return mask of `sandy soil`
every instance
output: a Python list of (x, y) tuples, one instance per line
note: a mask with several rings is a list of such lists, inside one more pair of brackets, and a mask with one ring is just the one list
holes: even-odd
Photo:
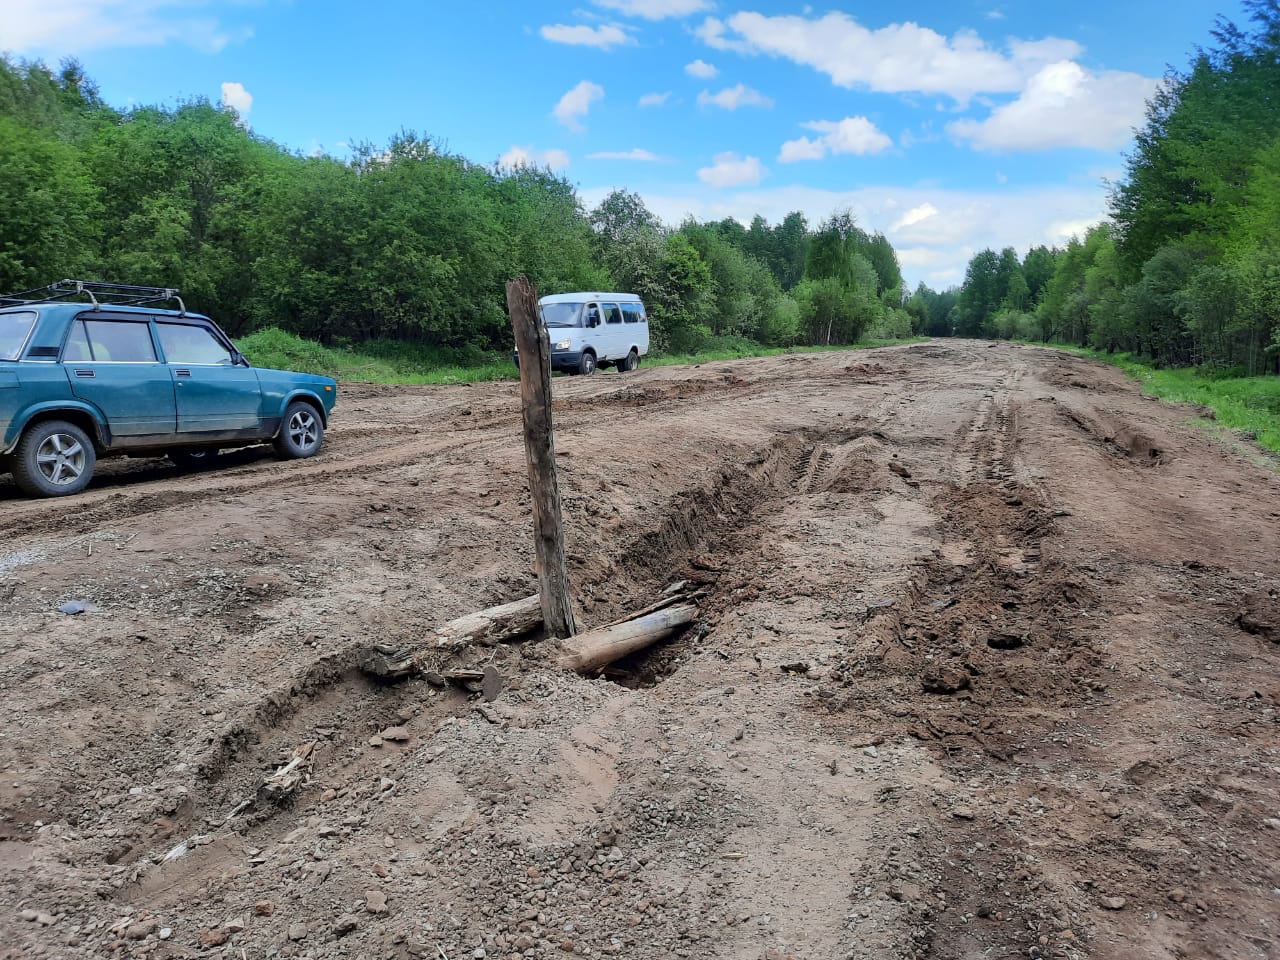
[[(358, 957), (901, 958), (905, 957), (1260, 958), (1280, 956), (1280, 473), (1247, 443), (1188, 424), (1198, 412), (1147, 400), (1117, 371), (1043, 349), (971, 342), (938, 342), (871, 352), (779, 357), (555, 381), (558, 456), (579, 625), (600, 625), (648, 604), (676, 579), (707, 587), (697, 627), (592, 679), (558, 671), (550, 640), (463, 650), (452, 666), (496, 666), (505, 684), (497, 700), (415, 679), (380, 684), (357, 666), (371, 643), (421, 648), (441, 622), (537, 590), (515, 384), (404, 389), (345, 386), (323, 456), (294, 464), (243, 451), (209, 473), (183, 474), (159, 461), (110, 461), (88, 493), (67, 501), (27, 501), (0, 476), (0, 955), (27, 957)], [(258, 787), (303, 744), (315, 744), (303, 786), (284, 804), (259, 798)], [(57, 612), (70, 599), (100, 608), (77, 616)]]

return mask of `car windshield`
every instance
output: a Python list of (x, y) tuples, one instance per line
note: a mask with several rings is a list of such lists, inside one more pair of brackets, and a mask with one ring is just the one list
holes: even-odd
[(36, 319), (35, 313), (26, 311), (0, 314), (0, 360), (17, 360)]
[(545, 326), (550, 327), (576, 327), (580, 326), (581, 303), (560, 302), (541, 305), (541, 309)]

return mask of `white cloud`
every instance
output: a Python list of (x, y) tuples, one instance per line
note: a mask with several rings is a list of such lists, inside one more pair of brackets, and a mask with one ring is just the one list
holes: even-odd
[(889, 227), (889, 232), (895, 232), (922, 222), (939, 214), (938, 208), (931, 203), (925, 202), (909, 210)]
[(1157, 81), (1137, 74), (1117, 71), (1091, 73), (1072, 61), (1061, 61), (1045, 66), (1032, 77), (1018, 99), (996, 108), (985, 121), (961, 120), (948, 124), (947, 132), (981, 150), (1043, 150), (1068, 147), (1080, 147), (1104, 150), (1117, 149), (1126, 143), (1144, 119), (1146, 101), (1155, 93)]
[(779, 162), (790, 163), (805, 160), (815, 160), (822, 159), (826, 153), (826, 148), (821, 139), (811, 139), (807, 137), (802, 137), (795, 140), (787, 141), (782, 145), (778, 158)]
[(234, 109), (242, 120), (246, 119), (253, 106), (253, 97), (240, 82), (223, 82), (221, 85), (222, 103)]
[(576, 132), (581, 132), (584, 128), (580, 120), (586, 116), (592, 103), (604, 97), (604, 88), (585, 79), (563, 95), (553, 110), (553, 114), (559, 122)]
[(707, 63), (700, 58), (684, 66), (685, 72), (692, 76), (705, 79), (713, 78), (718, 75), (718, 70), (714, 65)]
[(1051, 61), (1080, 55), (1082, 48), (1072, 41), (1053, 38), (1037, 41), (1013, 41), (1007, 54), (987, 46), (975, 33), (965, 31), (950, 38), (912, 22), (889, 25), (872, 31), (845, 13), (833, 12), (816, 19), (799, 16), (772, 16), (742, 11), (723, 21), (709, 16), (696, 32), (711, 47), (785, 58), (827, 74), (836, 85), (847, 88), (865, 87), (878, 92), (944, 94), (963, 104), (979, 92), (1019, 92), (1027, 78)]
[(563, 150), (554, 148), (540, 151), (530, 146), (513, 145), (499, 157), (497, 167), (512, 169), (523, 167), (540, 168), (545, 167), (554, 170), (559, 170), (568, 166), (570, 162), (569, 155)]
[(0, 49), (19, 55), (45, 53), (66, 56), (92, 49), (160, 46), (173, 42), (183, 43), (204, 52), (217, 53), (231, 43), (244, 41), (253, 35), (248, 27), (228, 27), (214, 17), (192, 15), (191, 10), (208, 4), (189, 0), (4, 0), (3, 14), (0, 18)]
[(758, 158), (749, 156), (741, 157), (732, 152), (724, 152), (713, 157), (713, 166), (701, 168), (697, 171), (699, 179), (710, 186), (720, 188), (740, 186), (753, 186), (759, 183), (765, 172)]
[(664, 105), (670, 97), (670, 92), (665, 92), (659, 93), (655, 92), (643, 95), (639, 98), (638, 105), (643, 108), (648, 107), (655, 107)]
[(765, 96), (758, 91), (739, 83), (735, 86), (724, 89), (714, 95), (705, 90), (699, 93), (698, 98), (699, 105), (706, 106), (711, 105), (730, 110), (734, 110), (744, 106), (754, 106), (769, 107), (773, 106), (773, 100)]
[(556, 24), (541, 26), (540, 33), (543, 38), (549, 41), (563, 44), (596, 47), (602, 49), (633, 43), (633, 39), (622, 29), (615, 25), (604, 25), (597, 27), (582, 25), (572, 25)]
[[(863, 230), (884, 232), (896, 249), (910, 288), (922, 280), (937, 289), (962, 282), (969, 258), (979, 249), (1012, 246), (1022, 255), (1033, 244), (1064, 245), (1069, 238), (1106, 216), (1106, 189), (1100, 184), (1094, 186), (970, 191), (915, 187), (869, 187), (841, 191), (794, 185), (767, 188), (711, 191), (698, 184), (640, 191), (647, 207), (667, 224), (678, 225), (688, 215), (703, 221), (732, 217), (746, 224), (756, 213), (777, 224), (791, 211), (801, 211), (814, 226), (837, 210), (849, 208)], [(589, 209), (599, 203), (612, 189), (626, 185), (621, 183), (582, 189), (582, 198)], [(898, 225), (911, 211), (917, 211), (910, 224)], [(936, 212), (928, 216), (921, 215), (931, 206)]]
[(675, 17), (683, 17), (709, 9), (712, 5), (710, 0), (594, 0), (597, 6), (616, 11), (626, 15), (651, 20), (658, 20)]
[(648, 150), (640, 148), (635, 148), (629, 151), (607, 151), (588, 154), (588, 159), (625, 160), (648, 162), (662, 162), (665, 158)]
[(784, 143), (779, 158), (781, 162), (823, 158), (828, 153), (862, 155), (881, 152), (892, 146), (892, 140), (865, 117), (859, 116), (836, 121), (811, 121), (801, 125), (823, 135), (816, 139), (802, 138)]

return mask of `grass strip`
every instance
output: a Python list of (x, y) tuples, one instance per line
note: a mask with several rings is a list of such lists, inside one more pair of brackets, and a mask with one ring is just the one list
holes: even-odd
[[(390, 341), (373, 341), (356, 347), (347, 345), (328, 347), (273, 327), (239, 338), (237, 345), (254, 366), (292, 370), (329, 376), (340, 381), (400, 385), (448, 385), (518, 379), (518, 370), (509, 358), (475, 349), (450, 350)], [(730, 347), (689, 354), (644, 357), (643, 365), (691, 364), (774, 355), (862, 349), (921, 341), (928, 338), (900, 340), (869, 340), (848, 346), (769, 348), (736, 338)]]
[(1280, 376), (1235, 376), (1230, 374), (1201, 372), (1193, 368), (1157, 368), (1130, 354), (1122, 353), (1111, 354), (1071, 345), (1052, 343), (1047, 346), (1118, 367), (1141, 384), (1146, 394), (1171, 403), (1193, 404), (1212, 409), (1215, 423), (1234, 431), (1242, 439), (1254, 441), (1272, 453), (1280, 453)]

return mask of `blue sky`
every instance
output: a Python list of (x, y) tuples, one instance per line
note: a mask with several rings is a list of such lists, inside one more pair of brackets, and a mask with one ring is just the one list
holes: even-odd
[(384, 144), (401, 129), (411, 130), (479, 163), (545, 163), (570, 178), (589, 207), (615, 187), (637, 191), (664, 221), (764, 215), (771, 223), (799, 209), (815, 224), (837, 209), (850, 208), (864, 229), (884, 232), (898, 251), (906, 278), (940, 288), (960, 282), (970, 255), (982, 248), (1063, 242), (1105, 214), (1106, 178), (1118, 178), (1144, 103), (1169, 65), (1183, 69), (1220, 14), (1244, 23), (1240, 2), (1184, 0), (1157, 5), (1091, 0), (1063, 4), (1010, 0), (912, 0), (894, 5), (847, 2), (837, 6), (725, 0), (584, 0), (574, 2), (335, 0), (0, 0), (0, 51), (53, 64), (70, 55), (79, 59), (111, 105), (169, 104), (197, 96), (232, 104), (256, 133), (298, 152), (346, 156), (352, 143)]

